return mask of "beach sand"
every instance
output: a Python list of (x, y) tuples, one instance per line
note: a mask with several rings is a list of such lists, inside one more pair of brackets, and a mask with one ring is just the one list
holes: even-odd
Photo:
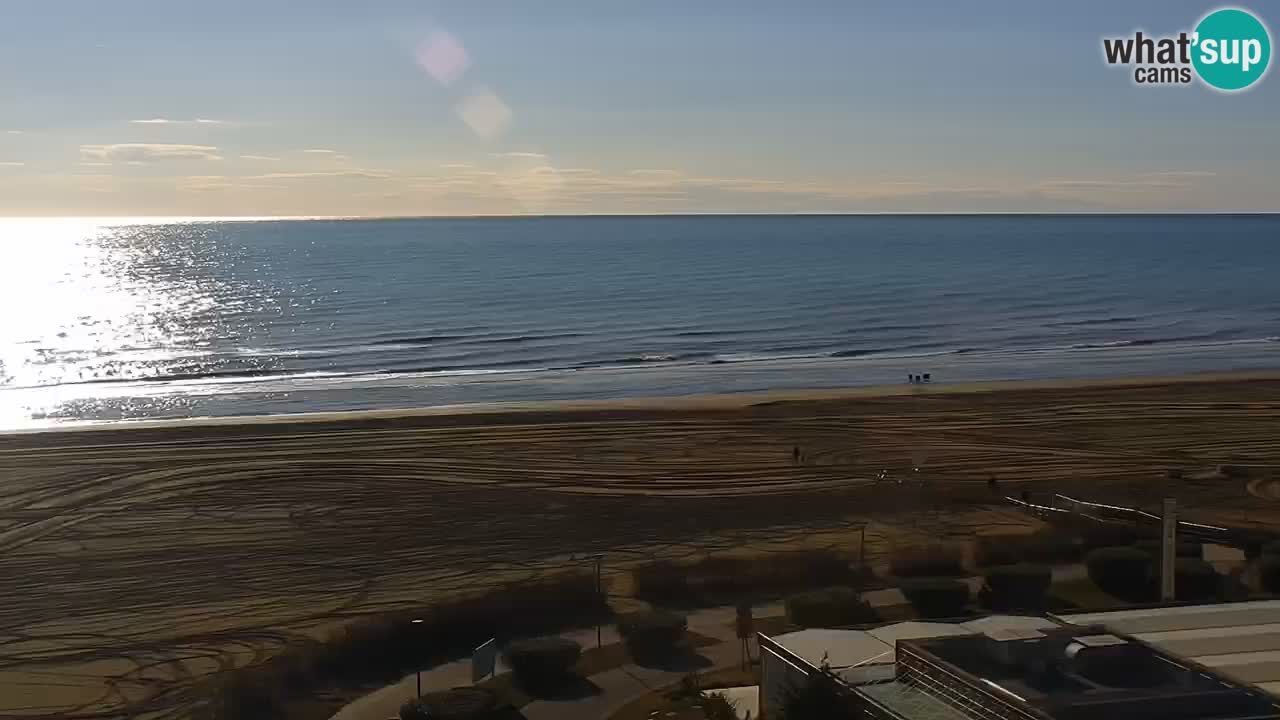
[[(692, 557), (712, 552), (834, 545), (852, 549), (865, 520), (869, 557), (883, 557), (891, 544), (1029, 525), (1031, 521), (1001, 503), (986, 483), (994, 474), (1001, 493), (1063, 491), (1105, 501), (1151, 506), (1168, 494), (1181, 498), (1185, 518), (1280, 528), (1280, 488), (1272, 478), (1280, 463), (1280, 373), (1114, 381), (940, 385), (607, 402), (515, 405), (250, 419), (138, 423), (0, 436), (0, 574), (6, 591), (0, 609), (0, 714), (27, 717), (184, 717), (190, 713), (199, 680), (210, 672), (267, 657), (292, 637), (313, 635), (343, 619), (400, 607), (566, 565), (573, 553), (607, 552), (607, 573), (657, 557)], [(924, 488), (875, 482), (881, 469), (905, 478), (916, 465)], [(1248, 466), (1248, 477), (1224, 478), (1212, 472), (1220, 463)], [(1188, 479), (1169, 479), (1168, 470), (1180, 469)]]

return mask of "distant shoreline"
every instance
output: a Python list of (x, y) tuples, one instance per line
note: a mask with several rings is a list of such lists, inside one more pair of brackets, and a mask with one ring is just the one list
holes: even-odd
[(174, 224), (212, 222), (244, 223), (261, 222), (360, 221), (506, 219), (581, 219), (604, 218), (736, 218), (841, 217), (926, 217), (949, 218), (978, 217), (1280, 217), (1280, 210), (1208, 211), (1152, 211), (1130, 210), (1092, 211), (1007, 211), (931, 212), (909, 211), (859, 212), (747, 212), (659, 213), (640, 214), (634, 213), (538, 214), (415, 215), (254, 216), (0, 216), (0, 222), (19, 221), (81, 221), (108, 224)]
[(73, 421), (53, 426), (0, 430), (0, 437), (52, 433), (98, 432), (116, 430), (149, 430), (331, 424), (355, 427), (366, 422), (419, 421), (428, 426), (431, 418), (472, 418), (479, 424), (506, 419), (517, 421), (523, 416), (565, 415), (579, 421), (595, 414), (631, 413), (646, 414), (734, 411), (770, 405), (816, 403), (915, 395), (923, 397), (961, 394), (1109, 388), (1122, 389), (1174, 385), (1280, 381), (1280, 368), (1273, 370), (1223, 371), (1164, 376), (1087, 379), (1011, 380), (952, 383), (894, 384), (828, 389), (773, 390), (735, 393), (712, 393), (608, 399), (463, 403), (420, 407), (205, 417), (94, 421)]

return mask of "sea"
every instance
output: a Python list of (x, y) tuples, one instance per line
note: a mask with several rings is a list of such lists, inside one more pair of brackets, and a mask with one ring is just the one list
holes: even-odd
[(929, 373), (933, 382), (1124, 377), (1280, 368), (1280, 215), (757, 216), (753, 215), (344, 220), (0, 219), (0, 429), (35, 428), (72, 423), (657, 396), (904, 384), (911, 374)]

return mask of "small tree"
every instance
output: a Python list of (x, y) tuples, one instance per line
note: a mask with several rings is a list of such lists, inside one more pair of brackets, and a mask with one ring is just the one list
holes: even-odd
[(797, 684), (789, 684), (782, 692), (780, 717), (784, 720), (852, 720), (859, 716), (850, 700), (840, 693), (834, 680), (823, 673), (809, 678), (804, 682)]
[(667, 611), (651, 611), (621, 616), (617, 625), (619, 633), (624, 639), (633, 657), (659, 657), (671, 655), (678, 649), (685, 636), (687, 621), (684, 615)]
[(939, 618), (956, 617), (964, 613), (970, 599), (968, 586), (962, 581), (952, 578), (912, 578), (901, 583), (900, 589), (919, 615), (926, 618)]
[(1139, 600), (1151, 595), (1151, 558), (1149, 554), (1136, 548), (1126, 547), (1101, 548), (1090, 552), (1086, 560), (1089, 577), (1102, 590), (1124, 600)]
[(992, 568), (986, 573), (983, 599), (991, 608), (1004, 610), (1019, 609), (1033, 610), (1042, 608), (1052, 580), (1052, 572), (1047, 566), (1030, 564), (1019, 564), (1008, 566)]
[(1218, 594), (1221, 587), (1222, 578), (1214, 567), (1208, 562), (1195, 558), (1178, 558), (1175, 562), (1175, 591), (1177, 599), (1191, 601), (1205, 601), (1214, 599)]
[(504, 651), (504, 658), (518, 681), (527, 687), (536, 688), (550, 687), (560, 683), (569, 676), (572, 668), (580, 656), (582, 648), (580, 644), (570, 639), (558, 637), (548, 637), (515, 641), (509, 644)]
[(831, 627), (875, 622), (878, 618), (874, 610), (853, 589), (845, 587), (834, 587), (791, 596), (785, 599), (785, 606), (787, 617), (793, 624), (803, 627)]
[(1259, 565), (1259, 578), (1260, 584), (1263, 590), (1269, 593), (1276, 594), (1280, 594), (1280, 556), (1264, 556)]

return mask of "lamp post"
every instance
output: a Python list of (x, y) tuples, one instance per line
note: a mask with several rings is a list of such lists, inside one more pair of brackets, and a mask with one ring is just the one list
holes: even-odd
[[(605, 556), (603, 553), (598, 553), (579, 556), (575, 554), (570, 557), (570, 561), (591, 561), (594, 563), (595, 580), (595, 585), (597, 596), (603, 599), (602, 574), (602, 562)], [(597, 648), (602, 647), (602, 637), (601, 624), (597, 618), (596, 628), (597, 630)]]
[[(421, 669), (419, 665), (416, 671), (416, 694), (417, 698), (421, 698), (422, 694), (421, 681)], [(419, 618), (411, 620), (411, 624), (416, 625), (422, 624), (424, 620)]]

